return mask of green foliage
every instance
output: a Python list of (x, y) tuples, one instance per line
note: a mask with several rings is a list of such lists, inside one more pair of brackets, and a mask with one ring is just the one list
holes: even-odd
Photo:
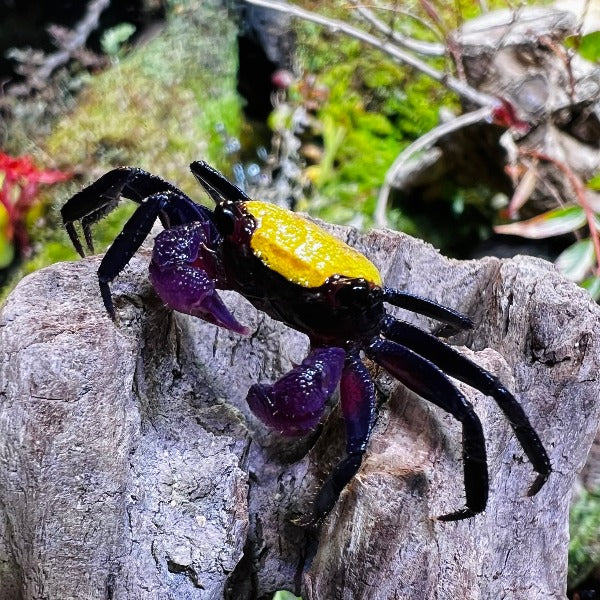
[(600, 62), (600, 32), (593, 32), (582, 37), (578, 50), (581, 55), (586, 59), (593, 62)]
[(600, 301), (600, 277), (594, 276), (590, 276), (582, 281), (580, 285), (589, 292), (592, 297), (596, 302)]
[(573, 36), (567, 39), (567, 45), (572, 48), (576, 49), (579, 54), (584, 58), (592, 62), (600, 62), (600, 31), (595, 31), (583, 36)]
[[(593, 212), (593, 217), (589, 217), (583, 207), (579, 204), (572, 204), (550, 210), (524, 221), (520, 221), (494, 227), (497, 233), (516, 235), (531, 239), (540, 239), (579, 231), (585, 226), (590, 226), (588, 219), (592, 218), (596, 237), (600, 228), (600, 214)], [(595, 250), (593, 239), (589, 237), (582, 237), (565, 249), (558, 257), (555, 262), (557, 268), (565, 277), (582, 285), (596, 300), (600, 299), (600, 285), (598, 261)], [(596, 177), (592, 184), (597, 185)]]
[[(300, 28), (301, 61), (307, 72), (316, 74), (318, 82), (329, 90), (329, 96), (315, 113), (322, 126), (323, 160), (307, 169), (309, 178), (316, 188), (314, 197), (301, 207), (324, 219), (367, 227), (371, 222), (376, 196), (387, 171), (396, 157), (408, 144), (436, 126), (439, 121), (439, 110), (442, 106), (461, 111), (457, 98), (433, 80), (393, 61), (382, 52), (335, 32), (328, 31), (313, 23), (301, 23)], [(495, 190), (480, 185), (468, 190), (455, 181), (440, 183), (437, 189), (429, 188), (427, 198), (405, 199), (396, 192), (388, 213), (388, 222), (393, 226), (428, 240), (447, 253), (460, 255), (472, 248), (474, 240), (490, 237), (496, 211), (491, 205)], [(482, 4), (474, 0), (441, 0), (434, 3), (415, 2), (404, 7), (419, 18), (412, 18), (403, 12), (395, 15), (394, 10), (374, 12), (398, 32), (412, 38), (443, 43), (446, 36), (463, 22), (480, 14)], [(317, 11), (347, 21), (349, 10), (345, 3), (336, 0)], [(435, 58), (427, 61), (441, 72), (453, 72), (449, 58)], [(546, 235), (544, 231), (560, 225), (560, 219), (543, 219), (535, 228), (540, 236)], [(490, 9), (507, 7), (505, 0), (493, 0), (487, 4)], [(338, 144), (329, 143), (331, 129), (338, 134)], [(580, 214), (566, 226), (581, 225)], [(435, 219), (436, 212), (443, 213), (444, 219)]]
[[(396, 157), (407, 145), (439, 124), (439, 111), (442, 106), (461, 112), (457, 97), (428, 77), (393, 61), (381, 52), (341, 35), (333, 34), (311, 24), (302, 24), (300, 34), (302, 57), (308, 71), (316, 74), (318, 84), (328, 90), (328, 96), (316, 112), (316, 118), (321, 124), (323, 155), (321, 162), (308, 168), (307, 173), (315, 188), (315, 194), (301, 209), (330, 222), (349, 223), (364, 228), (371, 226), (378, 192), (386, 174)], [(490, 189), (465, 190), (449, 183), (439, 189), (434, 210), (417, 203), (412, 198), (403, 200), (396, 197), (388, 212), (388, 221), (392, 227), (430, 241), (447, 253), (461, 254), (465, 241), (487, 237), (491, 231), (491, 221), (494, 211), (489, 208)], [(439, 41), (417, 21), (399, 17), (393, 24), (399, 32), (416, 38)], [(456, 24), (457, 3), (435, 3), (442, 20), (450, 30)], [(459, 4), (465, 14), (479, 10), (477, 1), (465, 0)], [(446, 58), (431, 59), (430, 64), (443, 71), (450, 69)], [(347, 13), (340, 4), (339, 17), (343, 18)], [(331, 138), (342, 141), (338, 144), (329, 144)], [(337, 137), (330, 134), (331, 129), (337, 133)], [(435, 219), (439, 212), (444, 218)]]
[(497, 226), (495, 229), (497, 233), (517, 235), (532, 239), (540, 239), (560, 235), (578, 230), (586, 224), (586, 216), (582, 207), (577, 205), (572, 205), (550, 210), (528, 220)]
[(568, 279), (578, 282), (582, 281), (588, 273), (593, 267), (595, 260), (595, 254), (593, 244), (591, 239), (587, 238), (576, 242), (563, 251), (556, 260), (555, 264), (559, 271)]
[(15, 250), (13, 243), (5, 233), (9, 226), (10, 219), (6, 208), (0, 202), (0, 269), (6, 268), (14, 260)]
[[(315, 116), (321, 128), (314, 128), (316, 134), (320, 134), (323, 148), (323, 157), (319, 164), (308, 168), (307, 174), (317, 189), (315, 197), (310, 200), (307, 208), (314, 215), (332, 222), (357, 224), (365, 227), (370, 225), (378, 189), (393, 161), (404, 147), (437, 124), (440, 105), (457, 106), (457, 99), (430, 79), (392, 61), (376, 50), (366, 47), (355, 40), (331, 34), (309, 23), (300, 26), (301, 54), (308, 71), (316, 73), (318, 84), (328, 90), (327, 98), (320, 106)], [(415, 231), (408, 218), (404, 218), (405, 230)], [(397, 215), (397, 224), (402, 219)]]
[[(134, 164), (159, 173), (166, 179), (177, 181), (187, 172), (189, 163), (200, 156), (213, 163), (222, 164), (224, 159), (214, 129), (222, 122), (233, 134), (240, 129), (240, 106), (235, 89), (235, 61), (232, 25), (222, 16), (217, 19), (215, 13), (210, 13), (214, 17), (209, 27), (205, 22), (203, 36), (184, 15), (171, 21), (165, 32), (111, 68), (90, 80), (73, 113), (59, 122), (46, 144), (46, 152), (74, 165), (93, 165), (95, 172), (100, 173), (117, 165)], [(183, 188), (191, 193), (197, 191), (189, 177), (180, 181)], [(215, 42), (219, 37), (229, 38), (229, 44)]]
[(597, 175), (591, 178), (587, 183), (587, 185), (591, 190), (596, 191), (600, 191), (600, 174), (597, 174)]
[(284, 591), (279, 591), (274, 594), (273, 599), (274, 600), (302, 600), (302, 598), (296, 596), (290, 592), (286, 591), (282, 590)]
[[(215, 133), (216, 125), (223, 123), (232, 134), (239, 130), (241, 119), (240, 103), (236, 93), (235, 30), (222, 11), (203, 8), (200, 16), (183, 13), (171, 18), (165, 32), (120, 61), (117, 65), (92, 78), (80, 97), (76, 109), (57, 124), (53, 133), (47, 140), (45, 150), (52, 156), (60, 156), (65, 163), (92, 168), (95, 176), (113, 167), (128, 164), (141, 166), (179, 184), (188, 193), (197, 195), (198, 190), (192, 178), (187, 176), (189, 163), (200, 157), (222, 166), (225, 159)], [(200, 25), (204, 34), (197, 35)]]
[(122, 23), (105, 31), (100, 40), (102, 51), (109, 56), (114, 57), (118, 56), (122, 51), (123, 46), (131, 37), (135, 31), (135, 26), (129, 23)]
[(600, 538), (598, 534), (600, 530), (600, 490), (594, 493), (585, 490), (573, 504), (570, 511), (570, 538), (568, 566), (568, 588), (574, 588), (584, 581), (592, 572), (600, 566)]

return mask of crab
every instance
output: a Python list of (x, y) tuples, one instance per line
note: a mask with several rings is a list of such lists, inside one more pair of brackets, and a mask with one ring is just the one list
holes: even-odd
[(368, 357), (416, 394), (450, 413), (462, 425), (465, 507), (437, 518), (446, 522), (469, 518), (485, 510), (489, 489), (484, 432), (480, 421), (469, 401), (450, 380), (451, 376), (492, 397), (509, 421), (515, 435), (537, 475), (527, 494), (536, 495), (549, 476), (552, 468), (544, 446), (518, 401), (498, 379), (437, 337), (387, 313), (386, 304), (407, 309), (439, 321), (456, 330), (474, 327), (470, 317), (423, 297), (385, 286), (377, 267), (363, 255), (306, 218), (272, 204), (253, 200), (204, 161), (192, 162), (190, 170), (216, 204), (214, 211), (198, 204), (173, 185), (141, 169), (125, 166), (110, 171), (66, 201), (61, 211), (65, 227), (79, 255), (85, 254), (74, 224), (79, 220), (89, 250), (93, 252), (91, 225), (115, 208), (122, 196), (140, 204), (103, 257), (98, 272), (100, 291), (106, 310), (114, 321), (116, 315), (109, 284), (118, 276), (147, 237), (158, 217), (165, 228), (155, 238), (149, 270), (150, 280), (157, 294), (169, 308), (194, 316), (242, 335), (250, 333), (225, 306), (217, 290), (234, 290), (271, 317), (308, 336), (311, 350), (303, 361), (273, 384), (253, 384), (246, 398), (252, 412), (270, 428), (285, 436), (301, 436), (317, 428), (329, 399), (338, 387), (346, 432), (346, 452), (322, 486), (312, 506), (312, 521), (318, 522), (331, 511), (344, 488), (357, 473), (366, 451), (374, 421), (376, 395), (373, 380), (361, 357)]

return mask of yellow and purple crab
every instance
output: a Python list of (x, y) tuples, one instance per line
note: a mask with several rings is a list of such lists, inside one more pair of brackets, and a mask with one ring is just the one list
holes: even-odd
[(71, 198), (60, 211), (69, 236), (80, 255), (85, 255), (73, 223), (80, 220), (87, 246), (93, 252), (90, 225), (114, 209), (122, 196), (140, 204), (106, 253), (98, 270), (100, 290), (108, 315), (116, 318), (109, 283), (121, 272), (148, 235), (158, 216), (165, 229), (155, 237), (149, 277), (158, 295), (169, 307), (241, 334), (248, 333), (225, 306), (216, 289), (233, 290), (246, 297), (257, 309), (309, 336), (311, 348), (305, 360), (272, 385), (254, 384), (246, 397), (252, 411), (262, 422), (286, 436), (305, 435), (319, 424), (329, 397), (340, 387), (340, 402), (346, 425), (346, 456), (337, 464), (316, 497), (311, 518), (317, 522), (331, 510), (342, 490), (357, 472), (367, 448), (374, 417), (375, 389), (370, 375), (361, 358), (362, 353), (380, 365), (412, 391), (450, 413), (462, 424), (466, 507), (438, 518), (448, 521), (470, 517), (484, 510), (488, 495), (488, 475), (484, 435), (481, 424), (470, 403), (448, 378), (455, 377), (494, 398), (510, 423), (524, 451), (538, 475), (529, 490), (529, 496), (538, 492), (552, 471), (547, 453), (519, 403), (497, 378), (431, 334), (386, 313), (386, 303), (431, 317), (455, 328), (472, 328), (471, 319), (455, 310), (410, 293), (385, 287), (378, 269), (367, 258), (307, 219), (269, 203), (253, 200), (205, 162), (192, 162), (191, 171), (217, 205), (213, 211), (196, 203), (171, 184), (139, 168), (123, 167), (110, 171)]

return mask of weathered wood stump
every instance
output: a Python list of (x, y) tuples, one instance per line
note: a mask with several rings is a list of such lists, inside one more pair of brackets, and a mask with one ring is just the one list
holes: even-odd
[[(441, 139), (437, 145), (422, 155), (412, 157), (397, 174), (393, 185), (410, 198), (435, 198), (441, 182), (455, 181), (465, 187), (487, 186), (510, 197), (522, 175), (515, 163), (536, 172), (536, 183), (520, 213), (520, 217), (530, 217), (557, 206), (557, 197), (569, 201), (574, 195), (571, 181), (557, 164), (561, 165), (586, 181), (595, 175), (600, 167), (600, 154), (597, 143), (600, 132), (600, 68), (575, 54), (567, 61), (564, 39), (577, 33), (579, 22), (574, 13), (549, 6), (531, 6), (516, 10), (496, 10), (467, 21), (452, 35), (469, 85), (491, 96), (509, 101), (520, 119), (528, 123), (531, 129), (525, 134), (514, 134), (511, 153), (499, 142), (507, 129), (488, 123), (480, 123), (455, 131)], [(597, 195), (590, 190), (586, 193), (591, 201), (597, 201)], [(512, 178), (507, 175), (507, 167), (512, 169)]]
[[(307, 514), (312, 496), (343, 449), (343, 427), (335, 407), (318, 435), (292, 443), (267, 432), (249, 413), (244, 401), (248, 386), (259, 380), (272, 380), (301, 359), (308, 346), (305, 338), (266, 317), (233, 293), (225, 296), (238, 318), (256, 332), (245, 338), (164, 309), (146, 280), (147, 253), (138, 255), (114, 285), (119, 321), (115, 326), (104, 312), (96, 284), (97, 257), (44, 269), (21, 281), (0, 312), (0, 587), (2, 599), (166, 599), (269, 598), (274, 589), (287, 588), (309, 599), (564, 599), (569, 498), (574, 477), (583, 465), (600, 419), (599, 347), (600, 311), (582, 290), (560, 278), (547, 262), (521, 257), (514, 260), (448, 261), (427, 245), (401, 234), (334, 228), (335, 232), (366, 253), (381, 269), (387, 284), (425, 295), (473, 315), (478, 327), (451, 340), (480, 364), (497, 374), (520, 399), (551, 455), (554, 473), (536, 498), (524, 497), (534, 476), (507, 423), (492, 400), (461, 384), (482, 419), (487, 436), (491, 483), (490, 501), (486, 513), (459, 523), (440, 523), (434, 518), (463, 505), (460, 429), (448, 416), (407, 391), (374, 365), (381, 401), (375, 430), (363, 467), (318, 532), (293, 524), (292, 519)], [(425, 318), (405, 313), (405, 317), (425, 328), (436, 326)]]

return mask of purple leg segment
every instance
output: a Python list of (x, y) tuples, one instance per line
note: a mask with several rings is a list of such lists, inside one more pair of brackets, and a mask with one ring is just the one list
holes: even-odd
[(369, 439), (374, 418), (375, 400), (375, 389), (371, 377), (357, 352), (350, 352), (346, 359), (340, 385), (341, 405), (346, 425), (346, 446), (347, 456), (338, 463), (323, 485), (314, 502), (312, 520), (317, 522), (330, 512), (343, 489), (354, 476), (359, 469)]
[(468, 518), (484, 510), (487, 502), (488, 492), (488, 475), (484, 435), (480, 421), (469, 402), (440, 369), (430, 361), (406, 347), (388, 340), (377, 339), (369, 345), (366, 351), (368, 355), (397, 379), (420, 396), (445, 410), (461, 422), (463, 434), (463, 453), (466, 508), (437, 518), (447, 521)]
[(213, 231), (208, 223), (196, 222), (191, 224), (174, 227), (162, 232), (156, 237), (150, 269), (150, 280), (157, 293), (168, 306), (180, 312), (201, 318), (209, 322), (241, 334), (246, 334), (250, 331), (238, 322), (224, 304), (215, 288), (222, 280), (218, 271), (218, 264), (214, 251)]
[(330, 347), (313, 349), (303, 362), (273, 384), (254, 384), (248, 392), (247, 401), (252, 411), (263, 423), (285, 435), (292, 436), (303, 435), (314, 429), (319, 422), (328, 399), (334, 392), (341, 378), (346, 353), (342, 348)]
[(373, 423), (375, 404), (375, 389), (370, 374), (362, 362), (358, 354), (353, 353), (348, 355), (342, 376), (340, 387), (341, 406), (345, 420), (347, 441), (346, 450), (348, 454), (364, 453)]

